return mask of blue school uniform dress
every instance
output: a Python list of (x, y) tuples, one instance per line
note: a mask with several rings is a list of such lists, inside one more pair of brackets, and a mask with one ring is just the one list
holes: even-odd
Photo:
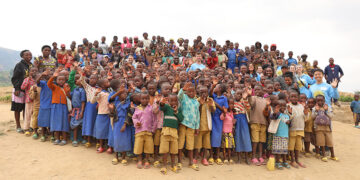
[(41, 127), (50, 127), (51, 108), (52, 92), (50, 88), (48, 86), (46, 81), (42, 80), (37, 84), (40, 88), (41, 86), (40, 99), (40, 105), (38, 117), (38, 126)]
[[(222, 112), (220, 109), (216, 108), (215, 112), (212, 115), (212, 122), (211, 141), (211, 146), (214, 147), (221, 147), (222, 131), (223, 127), (223, 123), (221, 119), (220, 120), (220, 116)], [(215, 94), (213, 94), (213, 97), (214, 101), (222, 107), (228, 108), (228, 101), (226, 97), (222, 95), (223, 96), (218, 96)]]
[(130, 99), (128, 98), (123, 102), (120, 101), (118, 97), (116, 97), (114, 101), (110, 101), (111, 96), (109, 96), (109, 103), (114, 103), (115, 107), (117, 111), (118, 121), (113, 123), (113, 138), (114, 142), (113, 143), (113, 147), (115, 152), (124, 152), (131, 151), (132, 147), (131, 146), (131, 128), (127, 125), (124, 132), (120, 132), (122, 126), (124, 125), (127, 114), (127, 112), (130, 106)]
[[(97, 139), (108, 139), (109, 134), (109, 130), (110, 120), (109, 114), (97, 114), (95, 122), (94, 131), (94, 137)], [(102, 93), (98, 94), (104, 97), (108, 97), (108, 95), (104, 95), (104, 94), (108, 94), (108, 92), (104, 90), (102, 90)], [(99, 103), (99, 106), (108, 105), (106, 104), (105, 104)], [(108, 101), (108, 98), (104, 100)], [(102, 101), (97, 101), (100, 102)], [(99, 109), (101, 108), (100, 106)]]
[(86, 93), (86, 96), (87, 100), (84, 112), (82, 130), (82, 135), (85, 136), (93, 136), (94, 134), (94, 126), (97, 114), (97, 108), (96, 110), (97, 103), (91, 103), (91, 99), (93, 98), (96, 89), (85, 82), (84, 77), (81, 77), (81, 82), (83, 86)]
[(72, 109), (70, 125), (71, 129), (73, 129), (77, 127), (82, 124), (83, 118), (78, 117), (80, 116), (82, 102), (86, 102), (86, 94), (84, 89), (82, 88), (77, 87), (71, 92), (72, 106), (73, 107)]
[(233, 72), (236, 65), (236, 50), (234, 49), (231, 50), (230, 48), (227, 52), (228, 59), (227, 68), (230, 69), (228, 68), (232, 69)]

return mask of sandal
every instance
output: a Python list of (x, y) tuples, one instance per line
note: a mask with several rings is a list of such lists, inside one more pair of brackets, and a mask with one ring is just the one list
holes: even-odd
[(58, 144), (61, 146), (63, 146), (67, 144), (67, 141), (66, 140), (62, 140), (61, 143)]
[(178, 173), (179, 172), (177, 167), (176, 166), (172, 166), (174, 167), (170, 168), (172, 172), (173, 171), (174, 173)]
[(275, 163), (275, 167), (280, 170), (283, 170), (283, 165), (282, 167), (281, 163)]
[(113, 152), (112, 148), (110, 147), (109, 147), (106, 152), (109, 154), (112, 154)]
[(198, 163), (197, 159), (194, 158), (193, 160), (193, 164), (197, 164)]
[(99, 147), (97, 150), (97, 153), (102, 153), (106, 150), (102, 147)]
[(45, 136), (41, 136), (40, 140), (41, 142), (45, 142), (46, 141), (46, 137)]
[(211, 157), (208, 161), (209, 165), (213, 165), (214, 163), (214, 159), (212, 158)]
[(55, 145), (58, 145), (62, 142), (60, 140), (56, 140), (52, 143)]
[(18, 133), (19, 133), (23, 134), (24, 132), (21, 128), (17, 128), (16, 131)]
[(85, 143), (85, 147), (88, 148), (92, 147), (91, 146), (91, 144), (92, 143), (89, 142)]
[(223, 165), (223, 163), (221, 159), (219, 158), (216, 159), (216, 164), (221, 165)]
[(209, 164), (209, 163), (205, 157), (201, 162), (204, 166), (208, 166)]
[(259, 163), (262, 165), (266, 165), (266, 164), (265, 160), (261, 157), (259, 159)]
[(159, 167), (160, 163), (159, 161), (156, 161), (153, 163), (154, 167), (157, 167), (155, 168)]
[(231, 158), (229, 161), (229, 164), (234, 164), (234, 162)]
[(168, 174), (167, 173), (167, 169), (165, 168), (161, 168), (160, 172), (164, 175)]
[(149, 162), (145, 162), (144, 167), (144, 169), (149, 169), (150, 167), (150, 163)]
[(38, 134), (36, 133), (34, 133), (32, 137), (34, 139), (38, 139)]
[(335, 161), (339, 161), (339, 158), (335, 157), (330, 157), (330, 159)]
[(100, 143), (96, 143), (96, 148), (97, 150), (100, 146)]
[(199, 171), (199, 169), (198, 165), (194, 164), (190, 165), (189, 167), (196, 171)]
[(137, 168), (140, 169), (142, 169), (143, 168), (142, 163), (140, 160), (137, 164)]
[(182, 168), (182, 163), (177, 163), (177, 165), (176, 165), (179, 170), (183, 169)]
[(284, 164), (283, 162), (283, 167), (288, 168), (286, 169), (290, 169), (291, 168), (289, 164), (285, 162)]
[(113, 166), (114, 165), (117, 165), (119, 162), (120, 161), (116, 158), (115, 157), (112, 161)]
[(261, 165), (258, 160), (257, 158), (254, 158), (251, 160), (253, 162), (251, 163), (257, 166), (260, 166)]
[(324, 157), (320, 159), (324, 162), (327, 162), (328, 160), (328, 158), (326, 157)]
[(252, 163), (250, 161), (247, 157), (246, 159), (246, 164), (249, 165)]
[(72, 144), (73, 147), (78, 147), (78, 141), (73, 141)]
[(127, 160), (123, 159), (121, 162), (121, 165), (122, 163), (125, 167), (127, 164)]
[(227, 164), (228, 166), (229, 162), (226, 158), (223, 162), (223, 164)]
[(321, 155), (320, 154), (316, 154), (315, 157), (319, 159), (320, 159)]
[(56, 141), (55, 140), (55, 137), (53, 135), (50, 140), (52, 142)]
[(25, 134), (25, 136), (30, 136), (31, 135), (30, 131), (26, 131)]

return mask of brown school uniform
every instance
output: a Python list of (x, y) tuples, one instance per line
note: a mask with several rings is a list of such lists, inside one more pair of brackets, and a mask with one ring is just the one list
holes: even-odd
[(263, 97), (252, 96), (250, 99), (251, 110), (250, 113), (250, 120), (251, 138), (252, 142), (258, 142), (265, 143), (266, 141), (266, 132), (267, 122), (266, 118), (263, 114), (263, 110), (265, 109), (266, 105), (266, 101)]

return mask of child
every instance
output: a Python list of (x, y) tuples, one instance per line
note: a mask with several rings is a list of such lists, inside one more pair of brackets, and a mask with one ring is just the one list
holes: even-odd
[[(125, 84), (122, 84), (119, 89), (118, 88), (116, 93), (114, 92), (109, 95), (109, 107), (110, 111), (114, 111), (116, 112), (117, 120), (112, 122), (113, 126), (113, 136), (115, 157), (112, 161), (112, 164), (116, 165), (119, 162), (118, 153), (121, 153), (122, 159), (121, 164), (126, 165), (127, 165), (127, 160), (125, 159), (126, 153), (127, 152), (131, 151), (132, 148), (131, 143), (131, 131), (130, 126), (126, 126), (125, 124), (126, 116), (127, 118), (127, 113), (130, 107), (130, 99), (128, 96), (128, 92), (125, 88)], [(122, 82), (116, 79), (115, 79), (113, 80), (112, 80), (111, 84), (118, 84), (113, 86), (117, 86)]]
[(353, 113), (355, 123), (355, 127), (358, 128), (360, 128), (359, 124), (360, 120), (360, 107), (359, 94), (355, 94), (354, 97), (354, 102), (353, 100), (350, 106), (351, 110)]
[[(316, 142), (317, 146), (321, 147), (322, 155), (324, 156), (320, 159), (325, 162), (329, 159), (327, 159), (325, 151), (325, 146), (329, 147), (331, 154), (331, 155), (330, 159), (336, 161), (340, 160), (335, 156), (334, 152), (332, 136), (331, 121), (331, 115), (332, 115), (327, 104), (325, 104), (325, 98), (323, 95), (319, 95), (317, 96), (316, 97), (316, 105), (314, 110), (313, 111), (312, 116), (315, 120), (314, 121), (314, 126), (316, 137)], [(318, 148), (316, 152), (318, 158), (319, 156), (320, 158), (320, 153)]]
[(291, 123), (289, 135), (290, 135), (289, 142), (289, 146), (288, 148), (290, 152), (291, 158), (291, 165), (296, 168), (298, 168), (298, 166), (305, 168), (306, 167), (303, 163), (299, 162), (299, 153), (302, 149), (302, 139), (304, 136), (305, 120), (304, 107), (302, 104), (298, 103), (299, 99), (299, 95), (298, 92), (292, 91), (290, 93), (290, 102), (291, 102), (288, 106), (287, 110), (290, 115), (290, 119)]
[(274, 83), (274, 90), (273, 94), (276, 95), (278, 95), (281, 91), (281, 86), (280, 82), (276, 81)]
[(84, 144), (87, 148), (91, 147), (91, 138), (94, 134), (94, 127), (97, 114), (97, 108), (96, 110), (97, 103), (91, 103), (91, 101), (94, 97), (95, 95), (96, 87), (95, 87), (98, 80), (98, 76), (95, 74), (91, 75), (89, 79), (89, 85), (85, 80), (84, 74), (80, 68), (78, 68), (78, 72), (81, 76), (80, 80), (83, 87), (86, 93), (87, 102), (86, 102), (83, 119), (82, 132), (82, 136), (86, 136), (88, 141)]
[[(37, 86), (41, 88), (40, 95), (40, 105), (38, 119), (38, 126), (41, 127), (41, 139), (40, 137), (41, 142), (45, 142), (46, 138), (45, 134), (47, 130), (50, 126), (51, 108), (52, 93), (51, 89), (47, 86), (47, 81), (51, 75), (49, 69), (45, 69), (47, 70), (43, 72), (40, 77), (38, 77), (36, 81), (37, 85)], [(56, 140), (55, 139), (52, 135), (51, 141), (52, 141)], [(44, 78), (44, 80), (40, 79)]]
[(235, 146), (234, 137), (232, 132), (233, 128), (233, 125), (236, 123), (236, 119), (234, 119), (233, 114), (234, 105), (234, 101), (233, 99), (229, 99), (228, 102), (228, 109), (224, 109), (224, 112), (220, 115), (220, 119), (223, 121), (222, 138), (221, 147), (222, 145), (224, 156), (224, 163), (227, 164), (233, 164), (233, 160), (231, 158), (231, 150), (236, 147)]
[[(304, 140), (305, 150), (305, 156), (308, 157), (311, 155), (310, 148), (310, 143), (315, 141), (313, 129), (314, 127), (314, 120), (312, 116), (312, 111), (316, 103), (314, 98), (309, 98), (305, 107), (304, 113), (306, 117), (305, 120), (305, 126), (304, 130), (305, 134)], [(315, 148), (318, 148), (315, 143), (314, 145), (316, 146)]]
[(25, 78), (21, 86), (21, 90), (24, 90), (25, 92), (25, 108), (24, 123), (25, 136), (30, 136), (30, 128), (31, 118), (33, 111), (33, 102), (30, 98), (30, 91), (32, 87), (35, 83), (35, 78), (38, 71), (37, 68), (33, 67), (34, 68), (31, 68), (29, 73), (29, 77)]
[(38, 118), (40, 103), (40, 94), (41, 88), (35, 85), (31, 87), (30, 94), (30, 98), (33, 102), (33, 112), (31, 120), (31, 125), (34, 130), (33, 139), (38, 139)]
[(110, 120), (109, 114), (110, 112), (108, 106), (108, 98), (109, 94), (107, 90), (110, 86), (109, 80), (105, 79), (99, 79), (98, 84), (99, 88), (97, 88), (95, 94), (92, 99), (91, 102), (93, 104), (98, 103), (98, 113), (96, 117), (94, 128), (94, 135), (97, 140), (99, 140), (100, 145), (98, 149), (97, 150), (98, 153), (101, 153), (105, 151), (104, 146), (104, 140), (108, 139), (109, 128)]
[(214, 113), (216, 108), (213, 99), (210, 97), (208, 97), (209, 93), (208, 92), (208, 88), (205, 86), (201, 86), (200, 89), (200, 96), (198, 100), (200, 104), (200, 118), (199, 133), (195, 138), (195, 158), (197, 159), (199, 155), (200, 150), (202, 149), (201, 156), (202, 154), (201, 162), (204, 166), (208, 166), (209, 164), (207, 160), (206, 155), (207, 151), (211, 149), (210, 137), (212, 126), (212, 122), (211, 113)]
[(243, 152), (245, 153), (245, 160), (247, 164), (251, 164), (248, 158), (248, 153), (252, 151), (250, 135), (247, 117), (246, 115), (247, 111), (251, 108), (247, 98), (251, 95), (252, 92), (250, 87), (248, 89), (243, 91), (238, 89), (235, 93), (234, 114), (234, 118), (236, 119), (235, 130), (235, 150), (237, 153), (238, 159), (238, 163), (240, 163), (240, 153)]
[(199, 103), (195, 98), (195, 89), (194, 85), (189, 81), (178, 93), (178, 98), (181, 104), (180, 108), (182, 108), (183, 112), (184, 119), (181, 123), (179, 129), (179, 156), (177, 165), (180, 170), (182, 168), (181, 157), (182, 150), (184, 146), (185, 140), (186, 138), (186, 150), (188, 150), (189, 163), (189, 167), (199, 172), (199, 168), (197, 164), (194, 164), (193, 159), (194, 139), (194, 135), (199, 133), (198, 132), (200, 122)]
[(170, 94), (168, 100), (169, 104), (165, 104), (165, 102), (161, 101), (160, 104), (160, 110), (164, 112), (164, 116), (163, 127), (161, 132), (160, 143), (160, 154), (163, 154), (163, 167), (161, 170), (162, 173), (165, 174), (167, 173), (167, 161), (168, 153), (170, 153), (171, 159), (171, 170), (177, 174), (178, 170), (177, 166), (175, 166), (175, 157), (177, 153), (178, 155), (178, 129), (179, 123), (183, 121), (183, 116), (181, 108), (178, 108), (178, 99), (176, 94)]
[(136, 107), (135, 111), (132, 117), (133, 122), (135, 126), (135, 133), (134, 154), (138, 155), (139, 159), (137, 165), (138, 170), (143, 168), (142, 164), (143, 160), (142, 158), (142, 154), (145, 153), (146, 162), (144, 164), (144, 168), (146, 169), (150, 168), (149, 158), (150, 154), (154, 154), (154, 144), (153, 140), (152, 133), (154, 129), (153, 127), (155, 123), (155, 116), (153, 110), (154, 112), (152, 105), (149, 104), (149, 94), (147, 93), (141, 93), (141, 101), (140, 99), (141, 104), (140, 105)]
[(75, 84), (76, 84), (77, 88), (76, 86), (71, 93), (72, 107), (70, 126), (70, 127), (73, 131), (73, 140), (72, 145), (75, 147), (79, 146), (78, 145), (77, 133), (80, 125), (82, 124), (85, 106), (86, 100), (86, 95), (85, 91), (82, 87), (81, 82), (80, 80), (77, 80)]
[[(288, 139), (290, 119), (289, 115), (285, 113), (286, 109), (286, 102), (283, 100), (278, 100), (278, 102), (273, 113), (270, 116), (270, 118), (274, 124), (277, 120), (277, 128), (276, 132), (273, 137), (272, 146), (272, 153), (276, 155), (275, 156), (276, 162), (275, 167), (281, 170), (283, 167), (290, 168), (290, 166), (286, 161), (286, 156), (288, 153)], [(280, 162), (280, 157), (282, 157), (282, 165)]]
[[(255, 96), (252, 96), (250, 99), (251, 110), (250, 113), (250, 127), (251, 131), (252, 147), (252, 163), (258, 166), (263, 165), (265, 165), (265, 162), (262, 156), (263, 154), (263, 145), (266, 141), (266, 135), (267, 121), (263, 113), (264, 108), (265, 109), (267, 102), (266, 104), (266, 99), (263, 98), (263, 87), (260, 85), (256, 85), (254, 89)], [(257, 149), (259, 146), (259, 157), (257, 160), (256, 155)]]
[[(66, 140), (67, 132), (69, 132), (68, 111), (67, 102), (67, 98), (65, 97), (70, 97), (70, 88), (65, 84), (66, 80), (65, 76), (59, 75), (59, 73), (60, 69), (57, 69), (53, 75), (49, 80), (47, 83), (48, 87), (51, 89), (52, 93), (51, 115), (50, 124), (50, 128), (51, 132), (55, 132), (55, 136), (56, 140), (54, 141), (54, 145), (60, 145), (62, 146), (67, 144)], [(61, 142), (60, 139), (60, 133), (61, 131), (63, 140)], [(55, 77), (56, 79), (56, 85), (54, 82)]]
[(226, 87), (225, 84), (217, 84), (218, 83), (214, 82), (212, 89), (215, 89), (210, 91), (212, 92), (214, 91), (213, 96), (215, 102), (216, 108), (215, 112), (213, 113), (212, 120), (212, 124), (211, 141), (211, 145), (214, 149), (216, 153), (217, 154), (211, 153), (211, 157), (209, 160), (209, 164), (213, 164), (214, 163), (214, 159), (216, 159), (216, 161), (215, 161), (218, 165), (222, 165), (223, 163), (219, 156), (221, 144), (222, 136), (223, 124), (220, 118), (221, 113), (225, 112), (225, 110), (229, 108), (228, 106), (228, 102), (227, 97), (223, 95), (226, 91)]

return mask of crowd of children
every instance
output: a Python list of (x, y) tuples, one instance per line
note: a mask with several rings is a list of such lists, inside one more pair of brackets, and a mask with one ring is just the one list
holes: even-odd
[[(144, 39), (124, 37), (122, 44), (115, 35), (110, 46), (106, 44), (106, 38), (90, 43), (87, 39), (83, 39), (83, 44), (77, 46), (73, 41), (68, 51), (63, 44), (59, 50), (54, 42), (52, 47), (46, 45), (41, 48), (43, 56), (37, 57), (31, 64), (32, 54), (27, 49), (21, 52), (22, 61), (15, 67), (12, 80), (14, 87), (12, 106), (17, 124), (17, 130), (36, 139), (40, 138), (42, 142), (49, 140), (56, 145), (66, 145), (70, 139), (74, 147), (83, 145), (88, 148), (96, 144), (97, 153), (116, 154), (111, 163), (127, 165), (129, 159), (137, 159), (136, 168), (160, 167), (163, 174), (167, 173), (167, 160), (170, 153), (171, 164), (170, 170), (177, 173), (183, 166), (183, 154), (189, 159), (189, 167), (198, 171), (200, 162), (203, 166), (218, 164), (234, 164), (233, 156), (238, 156), (236, 161), (259, 166), (266, 164), (268, 157), (275, 157), (277, 169), (307, 167), (300, 159), (302, 151), (307, 156), (311, 156), (310, 144), (314, 146), (315, 156), (324, 161), (328, 161), (327, 150), (331, 151), (330, 160), (338, 160), (334, 153), (331, 121), (332, 115), (331, 98), (338, 98), (337, 79), (329, 84), (323, 81), (324, 73), (315, 63), (311, 66), (305, 54), (295, 60), (290, 50), (288, 60), (275, 44), (262, 46), (258, 41), (252, 46), (239, 49), (239, 44), (228, 41), (222, 46), (210, 38), (203, 44), (201, 35), (197, 37), (191, 47), (188, 39), (179, 38), (176, 44), (172, 38), (168, 41), (158, 35), (148, 39), (148, 33), (143, 33)], [(358, 94), (351, 106), (355, 115), (357, 127), (360, 120), (360, 106)], [(20, 113), (23, 109), (25, 113), (23, 130), (20, 125)]]

